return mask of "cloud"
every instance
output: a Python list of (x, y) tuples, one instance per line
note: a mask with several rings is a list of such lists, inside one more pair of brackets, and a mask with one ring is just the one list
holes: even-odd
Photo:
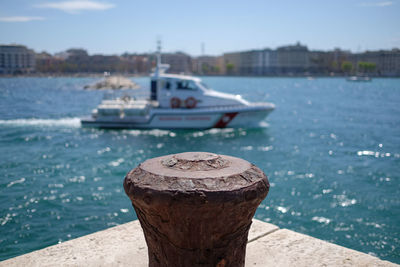
[(367, 7), (385, 7), (390, 6), (394, 4), (392, 1), (385, 1), (383, 2), (371, 2), (367, 3), (365, 2), (360, 4), (360, 6)]
[(33, 21), (44, 20), (46, 19), (42, 17), (38, 17), (22, 16), (12, 16), (8, 17), (0, 17), (0, 22), (26, 22)]
[(115, 7), (115, 5), (114, 4), (104, 3), (94, 1), (86, 0), (71, 0), (73, 1), (54, 2), (44, 3), (37, 5), (36, 6), (36, 7), (43, 8), (49, 8), (61, 10), (68, 13), (78, 13), (81, 11), (102, 10), (106, 10)]

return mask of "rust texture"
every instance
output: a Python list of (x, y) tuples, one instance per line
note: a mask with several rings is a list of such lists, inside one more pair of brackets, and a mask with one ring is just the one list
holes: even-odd
[(268, 194), (269, 184), (266, 175), (257, 167), (241, 159), (227, 156), (201, 152), (188, 152), (151, 159), (146, 161), (128, 173), (124, 181), (124, 188), (132, 203), (144, 232), (146, 241), (148, 246), (149, 266), (244, 266), (247, 238), (252, 219), (257, 207)]

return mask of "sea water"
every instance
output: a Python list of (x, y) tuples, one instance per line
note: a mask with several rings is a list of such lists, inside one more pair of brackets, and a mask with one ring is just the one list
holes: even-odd
[[(262, 169), (267, 175), (271, 184), (270, 193), (257, 210), (255, 218), (395, 262), (400, 262), (400, 79), (375, 79), (371, 82), (348, 82), (342, 78), (248, 78), (204, 77), (204, 81), (211, 87), (220, 91), (242, 95), (248, 100), (274, 102), (277, 109), (256, 129), (162, 130), (101, 130), (81, 127), (79, 118), (89, 115), (103, 97), (104, 91), (84, 90), (84, 85), (94, 83), (96, 78), (0, 78), (0, 260), (16, 256), (134, 220), (136, 216), (122, 185), (125, 174), (147, 158), (187, 151), (205, 151), (235, 156), (248, 160)], [(149, 78), (131, 78), (143, 87), (137, 94), (146, 95)]]

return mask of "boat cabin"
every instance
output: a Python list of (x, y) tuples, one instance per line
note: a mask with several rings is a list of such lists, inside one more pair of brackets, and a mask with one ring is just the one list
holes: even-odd
[(164, 108), (194, 108), (198, 106), (202, 101), (204, 97), (205, 91), (208, 89), (206, 85), (202, 83), (200, 79), (193, 77), (181, 75), (163, 74), (158, 77), (158, 79), (154, 77), (151, 82), (151, 100), (158, 101), (159, 107)]
[(159, 102), (159, 108), (187, 108), (189, 109), (201, 107), (206, 107), (230, 105), (246, 105), (249, 103), (239, 95), (234, 95), (218, 92), (211, 89), (198, 78), (190, 76), (169, 74), (163, 74), (159, 76), (153, 76), (151, 82), (151, 100)]

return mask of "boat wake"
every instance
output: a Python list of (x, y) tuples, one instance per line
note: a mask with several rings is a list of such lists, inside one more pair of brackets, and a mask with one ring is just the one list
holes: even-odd
[(81, 127), (80, 118), (74, 117), (76, 118), (70, 118), (48, 119), (38, 119), (34, 118), (26, 119), (20, 119), (4, 120), (0, 120), (0, 126), (22, 126), (20, 127), (27, 126), (37, 126), (54, 127), (52, 126), (61, 127)]

